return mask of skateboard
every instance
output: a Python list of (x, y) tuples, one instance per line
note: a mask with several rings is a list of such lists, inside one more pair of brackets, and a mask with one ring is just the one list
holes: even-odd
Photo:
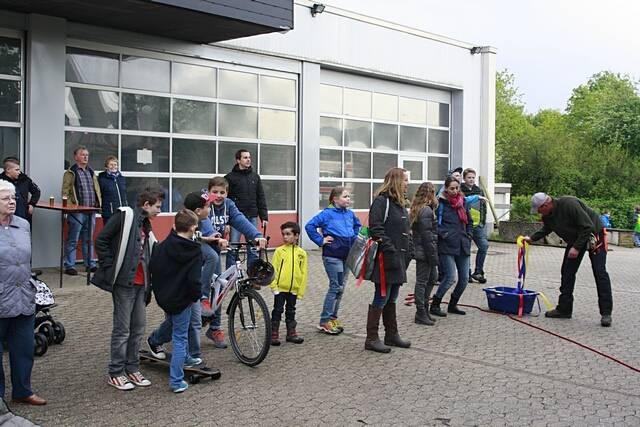
[[(201, 365), (198, 367), (184, 367), (185, 378), (192, 384), (196, 384), (200, 382), (201, 379), (207, 379), (216, 380), (220, 378), (221, 374), (220, 370)], [(164, 366), (169, 367), (171, 359), (171, 353), (165, 352), (167, 356), (166, 359), (159, 359), (155, 357), (147, 350), (140, 350), (139, 354), (141, 361), (145, 361), (151, 363), (157, 363)]]

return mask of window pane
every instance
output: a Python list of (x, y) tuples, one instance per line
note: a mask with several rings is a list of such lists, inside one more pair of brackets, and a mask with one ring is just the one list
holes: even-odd
[(403, 168), (409, 172), (409, 179), (412, 181), (423, 181), (423, 161), (417, 161), (405, 160), (403, 163)]
[(351, 196), (351, 209), (370, 209), (371, 183), (351, 182), (345, 182), (345, 187), (350, 190)]
[(270, 212), (280, 210), (295, 210), (295, 181), (263, 180), (262, 182), (267, 201), (267, 205)]
[(442, 130), (429, 129), (428, 139), (429, 153), (436, 153), (447, 154), (449, 151), (449, 132)]
[(169, 172), (169, 138), (164, 138), (126, 135), (122, 135), (121, 140), (121, 154), (122, 152), (121, 166), (122, 170), (127, 171), (154, 172)]
[(215, 174), (216, 170), (216, 142), (212, 141), (188, 139), (182, 139), (174, 138), (172, 141), (172, 168), (173, 172), (188, 173), (208, 173)]
[(215, 135), (216, 119), (216, 104), (207, 102), (179, 99), (173, 99), (173, 132), (178, 133), (210, 135)]
[[(414, 197), (417, 190), (421, 184), (422, 183), (414, 183), (408, 185), (407, 194), (407, 198), (411, 201)], [(437, 190), (436, 193), (437, 195)]]
[(70, 131), (65, 133), (65, 153), (64, 168), (66, 169), (75, 163), (73, 152), (79, 145), (86, 146), (89, 152), (89, 166), (97, 172), (99, 172), (105, 169), (104, 162), (107, 156), (112, 155), (118, 157), (118, 136), (113, 134), (106, 134), (79, 132), (74, 132)]
[(426, 129), (422, 128), (418, 128), (405, 126), (400, 126), (400, 151), (419, 152), (426, 152)]
[(169, 120), (170, 98), (123, 93), (122, 96), (122, 129), (164, 132), (169, 132)]
[(344, 151), (344, 174), (345, 178), (371, 178), (371, 154), (367, 152), (363, 153), (359, 152)]
[(344, 88), (344, 114), (361, 117), (371, 117), (371, 92), (359, 90)]
[(252, 161), (252, 167), (254, 171), (257, 171), (259, 162), (257, 150), (257, 144), (253, 143), (231, 142), (219, 142), (219, 157), (218, 174), (224, 175), (230, 172), (236, 164), (235, 157), (236, 152), (241, 149), (248, 150), (250, 153)]
[(296, 176), (295, 163), (295, 146), (285, 146), (261, 144), (260, 149), (260, 175)]
[(296, 138), (296, 116), (295, 112), (278, 110), (266, 109), (261, 108), (260, 111), (260, 119), (259, 124), (260, 130), (259, 134), (261, 139), (280, 141), (295, 142)]
[(125, 176), (127, 199), (132, 206), (136, 206), (138, 194), (148, 186), (153, 185), (159, 185), (164, 191), (164, 197), (161, 209), (162, 212), (169, 212), (169, 178), (141, 177), (131, 177)]
[(448, 171), (449, 159), (445, 157), (428, 157), (428, 180), (433, 181), (441, 181), (445, 180)]
[(429, 101), (428, 104), (428, 123), (430, 126), (434, 126), (449, 127), (449, 106), (448, 104), (433, 102)]
[(398, 156), (395, 154), (391, 154), (373, 153), (373, 179), (383, 179), (387, 171), (393, 167), (397, 167), (398, 163)]
[(20, 82), (16, 81), (0, 80), (0, 121), (20, 122), (20, 108), (21, 104), (20, 87)]
[(20, 157), (20, 128), (0, 127), (0, 157), (3, 159), (9, 156)]
[(289, 107), (295, 107), (296, 103), (296, 89), (295, 80), (265, 76), (260, 76), (260, 103), (279, 105)]
[(257, 117), (258, 109), (254, 107), (248, 107), (223, 104), (219, 104), (219, 131), (220, 135), (225, 136), (252, 138), (257, 138)]
[(21, 41), (18, 39), (4, 37), (0, 37), (0, 74), (15, 75), (21, 75)]
[(385, 149), (394, 150), (394, 151), (398, 149), (398, 126), (388, 124), (374, 123), (373, 140), (373, 145), (375, 149)]
[(342, 146), (342, 119), (333, 118), (325, 117), (320, 117), (320, 146)]
[(426, 101), (415, 99), (400, 97), (399, 108), (400, 121), (405, 123), (426, 124), (427, 109), (427, 105)]
[(162, 60), (123, 55), (121, 65), (121, 79), (122, 87), (164, 92), (170, 92), (170, 62)]
[(219, 96), (220, 98), (240, 101), (257, 102), (258, 98), (258, 76), (255, 74), (225, 70), (219, 70)]
[(332, 150), (320, 149), (320, 177), (333, 177), (342, 178), (342, 150)]
[(320, 89), (320, 109), (321, 113), (342, 114), (342, 88), (340, 87), (321, 84)]
[(187, 194), (193, 192), (199, 192), (203, 189), (207, 189), (209, 178), (174, 178), (172, 181), (172, 212), (176, 212), (184, 208), (184, 200)]
[(119, 66), (119, 55), (115, 54), (68, 47), (66, 51), (66, 81), (71, 82), (87, 83), (112, 86), (118, 86)]
[(398, 121), (398, 97), (396, 96), (377, 93), (373, 93), (373, 118), (381, 120)]
[(65, 118), (65, 126), (71, 126), (94, 127), (100, 128), (117, 129), (119, 126), (118, 121), (119, 101), (117, 92), (93, 90), (92, 89), (74, 88), (66, 87)]
[(331, 191), (334, 187), (343, 185), (338, 181), (321, 181), (319, 184), (319, 209), (321, 210), (329, 206), (329, 198)]
[(345, 132), (344, 143), (345, 147), (360, 148), (371, 148), (371, 123), (367, 122), (351, 120), (344, 120)]
[(216, 70), (213, 68), (201, 66), (176, 63), (172, 63), (172, 85), (171, 89), (173, 93), (197, 96), (212, 97), (216, 96), (215, 84), (216, 80)]

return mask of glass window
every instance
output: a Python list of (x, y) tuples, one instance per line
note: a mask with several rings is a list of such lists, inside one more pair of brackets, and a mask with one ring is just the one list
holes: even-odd
[(216, 97), (216, 92), (215, 88), (216, 80), (216, 69), (208, 67), (193, 65), (178, 63), (172, 63), (171, 87), (172, 93), (206, 97)]
[(172, 171), (180, 173), (205, 173), (216, 174), (216, 141), (172, 138)]
[(219, 97), (225, 99), (250, 102), (258, 102), (258, 76), (255, 74), (226, 70), (219, 70)]
[(121, 87), (164, 92), (170, 92), (170, 62), (168, 61), (154, 59), (123, 55), (121, 63)]
[(398, 149), (398, 126), (389, 124), (374, 123), (373, 138), (373, 147), (376, 149), (383, 149), (394, 150), (394, 151)]
[(147, 187), (152, 185), (161, 187), (164, 191), (164, 197), (161, 209), (162, 212), (169, 212), (169, 178), (143, 177), (130, 177), (125, 175), (127, 199), (131, 205), (136, 205), (138, 194)]
[(169, 132), (169, 120), (170, 98), (134, 94), (122, 93), (122, 128), (125, 129), (145, 131)]
[(417, 152), (426, 152), (426, 129), (406, 126), (400, 126), (400, 151)]
[(321, 181), (319, 184), (319, 209), (321, 210), (329, 206), (329, 197), (332, 189), (337, 186), (342, 186), (342, 183), (338, 181)]
[(320, 149), (320, 177), (329, 177), (342, 178), (342, 150), (334, 150)]
[(87, 50), (83, 49), (68, 47), (66, 51), (66, 81), (71, 82), (87, 83), (94, 84), (112, 86), (118, 86), (119, 76), (119, 55), (117, 54)]
[(256, 143), (230, 142), (219, 142), (219, 157), (218, 174), (224, 175), (230, 172), (236, 164), (235, 155), (238, 150), (242, 149), (249, 150), (251, 157), (253, 166), (258, 165), (258, 147)]
[(288, 107), (296, 107), (296, 80), (266, 76), (260, 76), (260, 103), (278, 105)]
[(399, 106), (399, 111), (400, 121), (405, 123), (426, 124), (427, 109), (427, 105), (426, 101), (416, 99), (400, 97)]
[(360, 152), (344, 151), (344, 174), (345, 178), (362, 178), (371, 179), (371, 153), (367, 152)]
[(344, 142), (345, 147), (360, 148), (371, 148), (371, 123), (362, 121), (350, 120), (344, 120), (345, 131)]
[(320, 109), (321, 113), (342, 114), (342, 88), (340, 87), (321, 84), (320, 89)]
[(364, 117), (371, 117), (371, 92), (346, 88), (344, 90), (344, 114), (353, 116)]
[(449, 159), (445, 157), (428, 157), (428, 180), (433, 181), (441, 181), (445, 180), (448, 171)]
[(415, 161), (411, 160), (403, 160), (403, 168), (409, 172), (409, 179), (412, 181), (423, 181), (423, 162), (418, 160)]
[(398, 121), (398, 97), (391, 95), (377, 93), (373, 93), (373, 102), (372, 113), (374, 119), (393, 121)]
[(222, 136), (227, 136), (249, 138), (257, 138), (257, 119), (258, 109), (255, 107), (249, 107), (224, 104), (219, 104), (219, 134)]
[(4, 158), (9, 156), (20, 157), (20, 128), (6, 127), (0, 127), (0, 158), (4, 159)]
[(398, 163), (398, 158), (397, 154), (373, 153), (373, 179), (383, 179), (387, 171), (393, 167), (397, 167)]
[(207, 189), (209, 178), (174, 178), (172, 181), (172, 212), (177, 212), (183, 208), (184, 208), (184, 200), (187, 194), (194, 192), (199, 192), (203, 189)]
[(259, 137), (262, 139), (287, 142), (295, 142), (296, 138), (296, 114), (292, 111), (288, 111), (268, 109), (261, 108), (259, 114), (260, 114), (259, 121)]
[(342, 119), (333, 118), (325, 117), (320, 117), (320, 146), (342, 146)]
[(447, 154), (449, 151), (449, 132), (444, 130), (429, 129), (428, 136), (428, 142), (429, 152), (432, 153)]
[(351, 195), (351, 209), (370, 209), (371, 183), (353, 182), (345, 182), (345, 187), (350, 191)]
[(118, 135), (69, 131), (65, 132), (65, 149), (64, 168), (66, 169), (75, 163), (73, 152), (79, 145), (86, 146), (89, 152), (89, 166), (97, 172), (104, 170), (104, 162), (107, 156), (112, 155), (118, 157)]
[(118, 120), (119, 110), (119, 101), (117, 92), (95, 90), (91, 89), (77, 88), (66, 87), (65, 118), (65, 126), (75, 126), (117, 129), (119, 126)]
[(449, 127), (449, 106), (448, 104), (433, 102), (429, 101), (428, 104), (428, 125), (432, 126)]
[(0, 121), (20, 122), (21, 100), (21, 83), (18, 81), (0, 80)]
[[(415, 183), (411, 184), (408, 184), (407, 193), (407, 198), (411, 201), (414, 197), (417, 190), (421, 184), (422, 183)], [(436, 193), (437, 195), (437, 190)]]
[(295, 146), (272, 145), (268, 144), (261, 144), (260, 149), (260, 174), (263, 175), (295, 176), (296, 172), (295, 165), (296, 158), (295, 153)]
[(121, 140), (121, 167), (123, 171), (150, 172), (169, 172), (169, 139), (157, 137), (122, 135)]
[(295, 181), (283, 180), (262, 180), (263, 186), (267, 201), (267, 205), (270, 211), (279, 210), (295, 210)]
[(4, 37), (0, 37), (0, 74), (12, 75), (21, 76), (21, 39), (16, 39)]
[(181, 99), (173, 99), (173, 132), (180, 133), (206, 135), (215, 135), (216, 125), (216, 104), (214, 103)]

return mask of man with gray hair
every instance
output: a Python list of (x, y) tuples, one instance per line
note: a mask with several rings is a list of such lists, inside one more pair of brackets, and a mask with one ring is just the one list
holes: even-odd
[(606, 268), (607, 245), (604, 228), (598, 214), (576, 197), (568, 196), (553, 198), (544, 193), (540, 192), (533, 195), (531, 202), (531, 214), (542, 214), (543, 227), (531, 236), (525, 236), (525, 240), (530, 243), (540, 239), (553, 232), (562, 238), (567, 244), (561, 269), (561, 282), (559, 299), (556, 308), (545, 313), (545, 317), (556, 318), (572, 318), (573, 294), (577, 271), (584, 255), (588, 251), (597, 288), (599, 309), (601, 316), (601, 326), (610, 327), (612, 320), (611, 316), (613, 304), (610, 278)]

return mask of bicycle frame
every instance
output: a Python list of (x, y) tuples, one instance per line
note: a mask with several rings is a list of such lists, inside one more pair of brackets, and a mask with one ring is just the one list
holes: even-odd
[[(244, 281), (247, 277), (245, 272), (242, 267), (242, 262), (238, 256), (241, 245), (239, 245), (231, 250), (237, 253), (235, 257), (236, 261), (234, 265), (230, 267), (219, 275), (212, 281), (210, 299), (211, 305), (214, 312), (221, 306), (224, 299), (232, 288), (234, 288), (236, 293), (239, 291), (239, 283)], [(222, 280), (227, 282), (223, 285)]]

